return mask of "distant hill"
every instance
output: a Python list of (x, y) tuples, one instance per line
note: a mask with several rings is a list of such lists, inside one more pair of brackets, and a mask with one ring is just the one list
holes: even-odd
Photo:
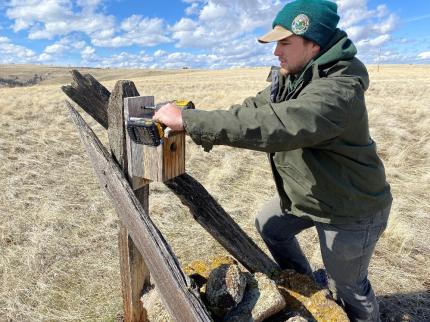
[(198, 71), (196, 70), (187, 69), (169, 70), (142, 69), (110, 68), (71, 67), (59, 67), (42, 65), (20, 64), (0, 64), (0, 87), (16, 87), (29, 86), (38, 84), (71, 83), (70, 70), (77, 69), (83, 74), (89, 73), (99, 80), (103, 81), (134, 78), (163, 75), (163, 74), (190, 73)]

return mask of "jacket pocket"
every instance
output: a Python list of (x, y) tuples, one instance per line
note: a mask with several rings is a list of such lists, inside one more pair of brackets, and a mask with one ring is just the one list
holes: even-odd
[(281, 174), (284, 182), (285, 191), (286, 190), (288, 195), (291, 195), (294, 206), (304, 212), (307, 212), (315, 215), (315, 211), (327, 213), (332, 213), (335, 209), (332, 198), (328, 198), (323, 192), (319, 190), (317, 186), (312, 183), (298, 170), (293, 166), (287, 163), (280, 165), (278, 163), (277, 168)]

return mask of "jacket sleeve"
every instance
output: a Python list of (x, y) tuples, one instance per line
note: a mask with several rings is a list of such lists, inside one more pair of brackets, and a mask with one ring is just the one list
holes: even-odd
[[(359, 86), (357, 82), (347, 78), (334, 80), (324, 78), (315, 80), (306, 87), (297, 98), (277, 103), (249, 99), (242, 105), (234, 105), (228, 110), (205, 111), (201, 110), (186, 110), (182, 112), (185, 128), (195, 143), (203, 146), (205, 151), (209, 151), (213, 145), (225, 145), (267, 152), (273, 152), (293, 150), (298, 148), (309, 147), (336, 137), (347, 127), (349, 120), (349, 110), (351, 102), (355, 96)], [(254, 104), (256, 108), (248, 108)]]
[(263, 106), (269, 103), (270, 103), (270, 96), (271, 86), (268, 86), (254, 97), (250, 97), (246, 98), (242, 104), (243, 105), (234, 105), (230, 107), (230, 109), (234, 109), (241, 106), (245, 107), (256, 108)]

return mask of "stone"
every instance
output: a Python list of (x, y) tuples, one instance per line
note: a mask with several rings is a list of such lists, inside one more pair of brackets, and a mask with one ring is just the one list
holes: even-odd
[(276, 282), (278, 287), (286, 301), (286, 305), (285, 312), (297, 311), (302, 316), (309, 319), (313, 319), (319, 322), (324, 322), (328, 321), (333, 322), (349, 322), (349, 319), (344, 311), (332, 298), (328, 290), (318, 286), (310, 277), (298, 273), (293, 270), (285, 270), (277, 277)]
[(218, 267), (224, 264), (229, 265), (238, 264), (234, 258), (230, 256), (217, 256), (204, 260), (195, 260), (190, 263), (184, 267), (184, 271), (196, 284), (199, 288), (201, 293), (204, 294), (205, 292), (207, 280), (211, 272)]
[(235, 307), (242, 301), (246, 286), (246, 278), (237, 265), (235, 264), (231, 265), (223, 264), (222, 265), (214, 269), (210, 274), (207, 280), (205, 296), (210, 311), (217, 316), (222, 316)]
[(286, 304), (274, 281), (270, 279), (265, 275), (261, 273), (255, 273), (253, 277), (250, 273), (246, 273), (247, 279), (247, 287), (242, 302), (237, 307), (233, 309), (224, 317), (224, 321), (231, 322), (240, 322), (253, 321), (258, 322), (268, 318), (283, 310)]
[(295, 316), (290, 318), (285, 322), (309, 322), (309, 320), (301, 316)]

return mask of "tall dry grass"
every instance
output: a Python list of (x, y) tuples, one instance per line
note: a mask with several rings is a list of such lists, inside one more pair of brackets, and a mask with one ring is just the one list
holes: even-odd
[[(0, 321), (112, 321), (121, 310), (121, 298), (117, 243), (117, 218), (108, 199), (99, 187), (77, 133), (61, 103), (65, 98), (59, 87), (71, 81), (64, 69), (52, 69), (47, 80), (36, 86), (24, 88), (0, 88)], [(395, 199), (388, 228), (381, 239), (370, 267), (370, 278), (380, 301), (384, 321), (430, 321), (429, 221), (430, 213), (430, 68), (426, 66), (383, 66), (379, 72), (370, 65), (371, 84), (367, 98), (372, 137), (377, 141), (380, 154), (384, 161)], [(275, 193), (268, 162), (263, 153), (217, 146), (210, 154), (205, 153), (188, 139), (187, 152), (187, 170), (209, 190), (248, 234), (264, 247), (253, 226), (253, 216), (262, 204)], [(221, 71), (194, 71), (90, 70), (110, 91), (117, 79), (130, 79), (134, 81), (141, 95), (155, 95), (157, 101), (185, 98), (191, 98), (198, 107), (206, 109), (225, 108), (252, 95), (265, 86), (266, 69), (241, 69)], [(150, 206), (151, 216), (183, 264), (195, 259), (224, 253), (223, 249), (194, 221), (188, 212), (163, 184), (151, 184)], [(316, 234), (311, 228), (299, 238), (314, 266), (322, 266)], [(44, 73), (43, 67), (25, 66), (0, 66), (0, 77), (18, 70), (21, 74)], [(85, 116), (103, 142), (107, 142), (106, 132), (90, 118)]]

